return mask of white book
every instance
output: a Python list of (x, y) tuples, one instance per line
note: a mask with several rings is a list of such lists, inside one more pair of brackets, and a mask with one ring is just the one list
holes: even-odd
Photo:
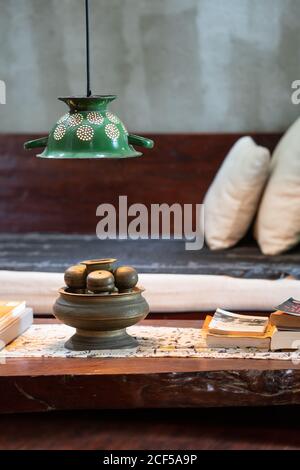
[(24, 301), (1, 301), (0, 299), (0, 331), (11, 323), (18, 317), (22, 314), (26, 307), (26, 302)]
[(279, 330), (276, 328), (272, 336), (271, 341), (270, 349), (273, 351), (280, 350), (284, 350), (288, 349), (295, 350), (300, 350), (300, 331), (291, 331)]
[(256, 316), (238, 314), (218, 308), (214, 314), (209, 324), (208, 329), (209, 332), (215, 334), (232, 334), (253, 336), (258, 335), (263, 335), (266, 331), (268, 325), (269, 319), (268, 317)]
[(25, 308), (20, 316), (16, 317), (16, 319), (7, 326), (0, 331), (0, 350), (19, 336), (31, 326), (33, 322), (33, 310), (30, 308)]

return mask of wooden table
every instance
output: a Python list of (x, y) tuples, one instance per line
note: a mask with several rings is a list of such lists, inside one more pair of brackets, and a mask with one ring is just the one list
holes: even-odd
[[(5, 364), (0, 364), (0, 388), (1, 392), (0, 409), (1, 413), (65, 410), (157, 408), (251, 406), (300, 404), (300, 365), (294, 365), (291, 361), (231, 359), (167, 358), (106, 358), (102, 359), (64, 358), (9, 358)], [(200, 327), (202, 321), (188, 320), (145, 320), (143, 324), (167, 326)]]

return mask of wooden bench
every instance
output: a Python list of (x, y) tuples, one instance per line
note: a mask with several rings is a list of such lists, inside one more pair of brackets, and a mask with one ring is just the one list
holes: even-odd
[[(277, 278), (287, 273), (300, 278), (300, 252), (299, 247), (289, 253), (271, 258), (262, 255), (249, 232), (248, 236), (235, 248), (222, 252), (212, 252), (205, 248), (199, 251), (185, 251), (182, 241), (175, 240), (99, 241), (95, 236), (96, 225), (99, 220), (96, 216), (96, 207), (103, 202), (114, 204), (117, 208), (119, 195), (128, 195), (128, 205), (137, 202), (145, 204), (149, 209), (151, 203), (201, 203), (205, 193), (223, 159), (240, 134), (166, 134), (149, 136), (155, 140), (155, 149), (145, 151), (145, 155), (139, 159), (83, 161), (49, 160), (35, 158), (35, 152), (23, 151), (23, 142), (39, 135), (0, 135), (0, 269), (7, 269), (43, 271), (61, 271), (79, 259), (114, 256), (137, 267), (139, 271), (148, 272), (223, 274), (244, 277)], [(280, 138), (280, 134), (252, 134), (256, 142), (272, 150)], [(88, 238), (73, 234), (88, 234)], [(36, 231), (39, 235), (25, 235)]]
[[(159, 272), (225, 274), (239, 276), (276, 278), (285, 273), (300, 277), (300, 255), (297, 249), (280, 257), (270, 258), (262, 256), (250, 236), (235, 248), (221, 253), (213, 253), (206, 249), (196, 252), (185, 252), (182, 241), (100, 241), (95, 238), (96, 208), (102, 202), (118, 204), (118, 195), (127, 195), (129, 204), (139, 202), (148, 206), (152, 203), (200, 203), (216, 171), (229, 149), (240, 135), (152, 135), (157, 146), (139, 159), (111, 161), (64, 161), (40, 160), (22, 149), (23, 141), (39, 136), (11, 135), (0, 135), (0, 229), (0, 269), (61, 271), (79, 259), (113, 255), (145, 272)], [(300, 376), (299, 366), (283, 361), (169, 359), (37, 359), (8, 359), (1, 367), (0, 381), (2, 393), (0, 408), (1, 412), (26, 411), (42, 411), (56, 409), (225, 406), (300, 404), (299, 386)], [(186, 314), (175, 315), (167, 324), (184, 326), (200, 325), (200, 315), (195, 311), (196, 323), (189, 323)], [(276, 134), (259, 134), (254, 136), (257, 142), (273, 149), (280, 136)], [(156, 315), (161, 325), (166, 324), (162, 315)]]

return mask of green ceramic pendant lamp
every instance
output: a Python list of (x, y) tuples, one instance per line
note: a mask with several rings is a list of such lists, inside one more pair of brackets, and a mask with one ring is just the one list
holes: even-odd
[(86, 16), (86, 57), (87, 91), (86, 96), (58, 98), (69, 106), (69, 112), (60, 118), (54, 126), (47, 137), (29, 141), (24, 144), (25, 149), (43, 148), (44, 150), (36, 157), (60, 159), (86, 159), (113, 158), (117, 159), (141, 156), (141, 152), (136, 151), (133, 145), (148, 148), (152, 148), (154, 144), (152, 140), (128, 133), (123, 123), (118, 117), (108, 110), (109, 103), (115, 99), (116, 95), (92, 95), (90, 87), (90, 64), (89, 41), (89, 0), (85, 0)]

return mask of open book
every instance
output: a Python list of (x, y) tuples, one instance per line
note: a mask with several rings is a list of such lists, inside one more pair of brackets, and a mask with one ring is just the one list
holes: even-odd
[(238, 335), (253, 336), (264, 335), (268, 326), (269, 318), (267, 317), (244, 315), (238, 314), (231, 312), (218, 308), (215, 313), (210, 322), (208, 328), (209, 333), (213, 334), (224, 335)]

